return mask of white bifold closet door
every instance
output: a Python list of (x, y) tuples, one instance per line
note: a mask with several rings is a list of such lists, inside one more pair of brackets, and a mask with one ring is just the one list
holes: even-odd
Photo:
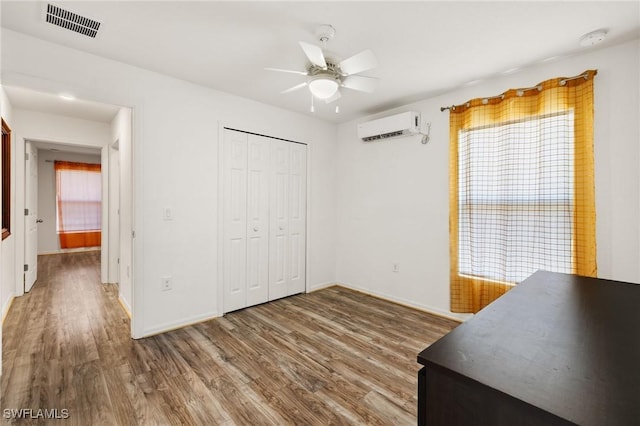
[(225, 129), (223, 152), (224, 159), (223, 218), (223, 259), (224, 313), (305, 291), (306, 203), (306, 145)]
[(272, 139), (271, 146), (271, 162), (270, 221), (269, 252), (270, 256), (269, 269), (269, 301), (305, 291), (306, 264), (305, 259), (306, 235), (306, 146)]

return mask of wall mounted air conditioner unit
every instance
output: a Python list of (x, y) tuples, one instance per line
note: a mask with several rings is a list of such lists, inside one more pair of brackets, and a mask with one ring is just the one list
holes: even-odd
[(358, 124), (358, 137), (366, 142), (374, 141), (389, 138), (408, 135), (415, 135), (420, 133), (420, 113), (411, 111), (390, 116), (364, 123)]

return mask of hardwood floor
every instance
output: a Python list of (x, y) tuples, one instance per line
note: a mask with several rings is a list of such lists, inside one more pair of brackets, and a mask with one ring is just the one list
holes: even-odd
[(418, 352), (455, 327), (457, 323), (339, 287), (333, 287), (230, 313), (223, 317), (160, 335), (138, 340), (130, 339), (129, 320), (117, 300), (117, 286), (99, 284), (99, 252), (43, 256), (39, 257), (39, 279), (30, 293), (14, 300), (3, 327), (2, 421), (6, 424), (46, 424), (42, 419), (15, 420), (5, 418), (7, 409), (32, 409), (31, 417), (38, 416), (38, 409), (57, 409), (58, 416), (68, 414), (67, 420), (52, 420), (50, 424), (81, 425), (187, 425), (341, 424), (396, 425), (416, 423)]

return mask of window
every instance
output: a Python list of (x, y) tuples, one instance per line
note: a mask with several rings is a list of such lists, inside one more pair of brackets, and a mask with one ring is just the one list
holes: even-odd
[(1, 162), (2, 178), (2, 238), (3, 240), (9, 236), (11, 232), (11, 148), (11, 130), (3, 119), (1, 120), (2, 134), (2, 154)]
[(574, 152), (573, 111), (554, 115), (537, 117), (512, 123), (493, 125), (477, 129), (461, 130), (459, 136), (458, 199), (458, 274), (510, 283), (520, 282), (539, 269), (568, 273), (573, 271), (572, 244), (572, 222), (574, 210), (573, 196)]
[(100, 164), (91, 164), (56, 161), (54, 166), (56, 171), (57, 223), (57, 231), (59, 235), (61, 248), (91, 247), (100, 245), (101, 235), (101, 200), (102, 196)]
[(593, 137), (593, 81), (596, 71), (587, 71), (576, 77), (551, 79), (529, 88), (513, 89), (494, 97), (473, 100), (450, 109), (450, 272), (451, 311), (456, 312), (476, 312), (539, 269), (588, 276), (597, 276), (596, 260)]

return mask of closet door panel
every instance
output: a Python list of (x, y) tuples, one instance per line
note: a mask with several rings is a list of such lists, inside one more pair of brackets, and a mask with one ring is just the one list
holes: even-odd
[(270, 140), (264, 137), (248, 135), (248, 169), (247, 214), (247, 306), (268, 302), (269, 282), (269, 200)]
[(270, 238), (269, 261), (269, 300), (277, 299), (288, 295), (288, 280), (289, 244), (288, 237), (289, 203), (288, 199), (289, 191), (290, 143), (276, 140), (271, 140), (271, 168), (270, 215)]
[(289, 196), (288, 200), (289, 220), (288, 224), (289, 256), (288, 266), (289, 274), (287, 286), (287, 296), (305, 291), (306, 273), (306, 146), (299, 144), (290, 144)]
[(247, 217), (247, 136), (243, 133), (225, 130), (223, 144), (224, 167), (225, 177), (223, 189), (224, 195), (223, 221), (224, 225), (223, 238), (223, 267), (224, 311), (227, 312), (246, 307), (246, 286), (247, 268), (246, 257), (247, 243), (246, 239)]
[(223, 145), (223, 262), (224, 313), (306, 291), (306, 145), (298, 144), (225, 129)]

